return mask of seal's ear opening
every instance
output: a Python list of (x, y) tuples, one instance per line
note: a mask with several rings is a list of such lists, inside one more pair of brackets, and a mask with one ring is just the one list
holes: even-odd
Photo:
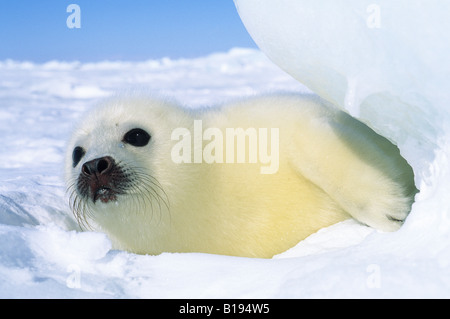
[(150, 136), (145, 130), (138, 128), (134, 128), (126, 133), (122, 141), (136, 147), (141, 147), (146, 146), (149, 142), (151, 137)]

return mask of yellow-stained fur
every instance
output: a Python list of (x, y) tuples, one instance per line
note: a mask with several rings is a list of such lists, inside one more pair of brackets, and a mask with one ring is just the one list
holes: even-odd
[[(370, 226), (387, 231), (398, 229), (410, 210), (416, 190), (414, 185), (412, 169), (400, 155), (397, 147), (375, 133), (365, 125), (342, 112), (326, 105), (317, 98), (288, 95), (253, 98), (217, 108), (194, 110), (186, 109), (163, 101), (141, 98), (119, 98), (105, 101), (103, 105), (87, 114), (75, 131), (68, 148), (66, 164), (66, 180), (73, 199), (79, 197), (74, 189), (82, 164), (99, 157), (110, 156), (130, 171), (146, 171), (154, 182), (151, 190), (136, 186), (113, 202), (105, 203), (79, 199), (84, 205), (81, 213), (92, 227), (108, 233), (116, 248), (144, 254), (158, 254), (164, 252), (200, 252), (253, 257), (271, 257), (292, 247), (311, 234), (322, 228), (352, 217)], [(227, 128), (279, 128), (278, 158), (277, 169), (273, 174), (261, 174), (262, 163), (176, 163), (170, 153), (177, 142), (170, 137), (176, 128), (185, 128), (193, 133), (195, 120), (201, 120), (203, 131), (209, 128), (218, 129), (225, 134)], [(151, 135), (150, 143), (144, 147), (135, 147), (121, 143), (126, 132), (137, 127), (144, 129)], [(78, 166), (72, 168), (72, 152), (75, 146), (82, 146), (87, 151)], [(200, 147), (205, 147), (210, 141), (205, 139)]]

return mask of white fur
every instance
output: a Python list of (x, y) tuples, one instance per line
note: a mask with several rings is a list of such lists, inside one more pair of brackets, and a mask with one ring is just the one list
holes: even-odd
[[(270, 96), (252, 99), (217, 108), (192, 111), (163, 101), (141, 98), (121, 98), (105, 101), (103, 105), (87, 114), (75, 131), (68, 148), (66, 164), (66, 179), (69, 186), (77, 180), (82, 163), (104, 156), (111, 156), (118, 162), (126, 163), (130, 170), (140, 167), (157, 180), (163, 191), (157, 187), (143, 200), (143, 190), (137, 187), (129, 195), (121, 196), (113, 203), (88, 203), (90, 214), (90, 224), (109, 235), (117, 248), (139, 253), (157, 254), (163, 252), (201, 252), (254, 257), (270, 257), (286, 250), (321, 228), (352, 217), (368, 225), (387, 231), (398, 229), (410, 210), (415, 192), (412, 170), (395, 146), (358, 121), (314, 98), (297, 96)], [(176, 141), (170, 140), (173, 130), (180, 127), (192, 129), (193, 121), (202, 119), (203, 127), (228, 128), (279, 128), (279, 168), (277, 174), (260, 174), (260, 163), (232, 164), (176, 164), (171, 159), (171, 150)], [(136, 127), (143, 128), (151, 134), (151, 142), (142, 149), (120, 143), (126, 131)], [(80, 164), (73, 168), (71, 156), (74, 146), (83, 146), (87, 151)]]

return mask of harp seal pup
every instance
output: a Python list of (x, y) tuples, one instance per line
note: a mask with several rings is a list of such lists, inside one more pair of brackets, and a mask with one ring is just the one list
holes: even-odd
[[(107, 233), (115, 248), (141, 254), (158, 254), (164, 252), (199, 252), (238, 256), (268, 258), (285, 251), (319, 229), (350, 218), (383, 231), (395, 231), (400, 227), (410, 211), (416, 191), (412, 168), (401, 155), (397, 147), (364, 124), (314, 96), (274, 95), (251, 98), (215, 108), (189, 109), (165, 100), (142, 97), (122, 97), (108, 99), (86, 114), (74, 131), (68, 145), (65, 167), (65, 176), (71, 207), (81, 226)], [(262, 173), (263, 162), (248, 160), (250, 153), (250, 133), (262, 128), (275, 128), (279, 130), (259, 134), (260, 142), (265, 136), (270, 145), (264, 152), (271, 150), (276, 167), (272, 172)], [(244, 161), (231, 163), (226, 160), (231, 147), (226, 150), (225, 134), (229, 128), (256, 129), (247, 133), (244, 146), (234, 145), (234, 151), (248, 152)], [(209, 146), (209, 153), (215, 160), (207, 160), (205, 154)], [(203, 134), (194, 132), (200, 122)], [(212, 132), (223, 132), (223, 140)]]

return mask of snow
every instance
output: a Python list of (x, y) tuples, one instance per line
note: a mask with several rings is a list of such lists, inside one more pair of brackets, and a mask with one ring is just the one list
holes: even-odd
[[(109, 61), (90, 63), (55, 61), (40, 64), (24, 61), (0, 61), (0, 135), (3, 139), (0, 160), (0, 298), (400, 298), (450, 298), (450, 177), (449, 166), (450, 144), (450, 122), (445, 102), (449, 100), (446, 79), (438, 75), (450, 68), (447, 57), (432, 59), (426, 54), (440, 54), (432, 48), (436, 37), (426, 40), (427, 49), (416, 44), (416, 56), (400, 59), (406, 47), (394, 48), (396, 43), (382, 35), (376, 39), (392, 47), (384, 60), (371, 61), (372, 54), (355, 61), (362, 64), (360, 75), (355, 73), (355, 68), (333, 65), (338, 59), (327, 60), (321, 50), (332, 52), (333, 46), (348, 41), (341, 33), (333, 33), (328, 42), (325, 33), (314, 33), (314, 23), (320, 19), (318, 2), (302, 1), (309, 5), (307, 12), (316, 12), (315, 19), (305, 22), (301, 35), (314, 42), (318, 49), (292, 62), (289, 52), (300, 52), (290, 46), (292, 42), (269, 41), (262, 35), (278, 40), (274, 24), (267, 30), (249, 20), (264, 21), (253, 6), (253, 15), (245, 15), (244, 1), (252, 5), (252, 0), (236, 1), (242, 19), (258, 44), (269, 57), (297, 79), (298, 82), (282, 71), (260, 51), (240, 48), (195, 59), (164, 59), (139, 62)], [(90, 107), (103, 98), (124, 91), (144, 90), (158, 96), (174, 97), (182, 103), (194, 107), (219, 103), (245, 96), (280, 91), (307, 93), (313, 91), (323, 95), (361, 119), (398, 144), (403, 154), (413, 167), (420, 192), (405, 225), (395, 233), (383, 233), (349, 220), (321, 230), (287, 251), (271, 259), (255, 259), (193, 253), (186, 254), (166, 253), (156, 256), (137, 255), (111, 249), (111, 244), (105, 234), (80, 231), (70, 212), (62, 179), (63, 157), (66, 141), (76, 120)], [(366, 13), (365, 9), (350, 10), (351, 6), (335, 6), (331, 10), (336, 16), (351, 17), (352, 12)], [(372, 44), (370, 37), (355, 45), (355, 60)], [(289, 20), (281, 9), (272, 9), (273, 20)], [(418, 38), (424, 25), (419, 22), (411, 29)], [(396, 67), (388, 65), (390, 53), (398, 57)], [(398, 75), (405, 64), (412, 67), (407, 74)], [(427, 14), (436, 14), (435, 6), (426, 6)], [(330, 76), (329, 69), (337, 70), (341, 77)], [(409, 28), (409, 19), (402, 15), (402, 22)], [(415, 36), (405, 39), (412, 48)], [(448, 47), (450, 41), (441, 41), (438, 46)], [(292, 5), (293, 1), (281, 0), (283, 5)], [(389, 78), (383, 87), (382, 75)], [(440, 19), (431, 26), (438, 29)], [(344, 27), (345, 23), (340, 20), (336, 24)], [(394, 77), (400, 80), (392, 87)], [(323, 71), (315, 74), (314, 67)]]

